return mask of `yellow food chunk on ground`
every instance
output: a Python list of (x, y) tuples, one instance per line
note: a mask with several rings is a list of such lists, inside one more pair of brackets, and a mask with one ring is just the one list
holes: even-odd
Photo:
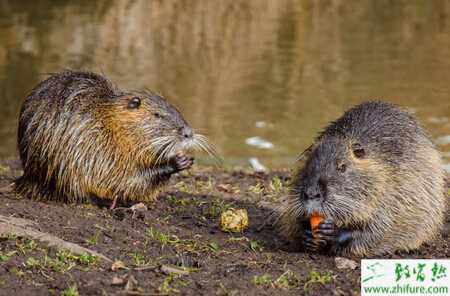
[(247, 210), (243, 209), (233, 209), (233, 208), (226, 211), (222, 212), (220, 219), (220, 227), (222, 231), (229, 232), (243, 232), (248, 226), (248, 215)]

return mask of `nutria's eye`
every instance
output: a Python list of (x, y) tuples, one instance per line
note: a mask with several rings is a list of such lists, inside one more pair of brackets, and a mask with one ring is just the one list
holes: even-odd
[(354, 153), (355, 157), (360, 158), (364, 157), (365, 153), (365, 151), (363, 147), (358, 143), (356, 143), (352, 145), (353, 155)]
[(162, 116), (160, 113), (156, 112), (153, 113), (154, 117), (159, 118), (163, 117)]
[(141, 106), (141, 102), (140, 98), (136, 97), (133, 97), (128, 103), (128, 108), (131, 109), (135, 109), (139, 108), (140, 104)]
[(343, 173), (345, 172), (347, 168), (346, 164), (342, 163), (341, 163), (337, 165), (337, 170), (342, 173)]

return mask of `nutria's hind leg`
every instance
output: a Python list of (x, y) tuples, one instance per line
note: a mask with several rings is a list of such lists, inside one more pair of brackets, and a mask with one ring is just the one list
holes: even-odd
[(24, 176), (21, 176), (14, 181), (14, 191), (18, 194), (24, 197), (32, 200), (43, 201), (55, 200), (57, 199), (53, 193), (47, 188), (41, 185), (39, 181), (28, 178)]
[(22, 176), (14, 180), (14, 191), (18, 194), (24, 197), (30, 198), (32, 191), (33, 191), (29, 186), (23, 176)]
[(91, 194), (88, 199), (89, 203), (96, 206), (100, 208), (107, 208), (111, 210), (115, 210), (118, 207), (128, 207), (131, 205), (131, 201), (124, 201), (121, 195), (119, 194), (115, 195), (113, 199), (112, 200), (107, 198), (101, 198), (93, 194)]
[(109, 199), (101, 198), (94, 194), (90, 194), (88, 198), (88, 203), (89, 203), (96, 206), (100, 208), (109, 208), (111, 205), (111, 200)]
[(115, 209), (117, 202), (118, 198), (118, 194), (117, 196), (116, 194), (109, 208), (111, 210)]

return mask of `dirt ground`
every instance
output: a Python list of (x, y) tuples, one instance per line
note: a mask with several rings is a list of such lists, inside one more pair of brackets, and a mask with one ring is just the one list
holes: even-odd
[[(57, 250), (38, 241), (12, 235), (0, 238), (0, 295), (277, 295), (359, 295), (360, 269), (337, 269), (335, 258), (302, 252), (296, 245), (290, 244), (279, 235), (277, 229), (267, 222), (280, 197), (286, 194), (286, 185), (289, 180), (289, 170), (266, 173), (255, 173), (238, 170), (228, 171), (210, 168), (198, 168), (174, 177), (156, 202), (147, 205), (149, 210), (134, 211), (124, 208), (115, 210), (89, 205), (68, 205), (55, 202), (44, 203), (22, 199), (6, 190), (0, 190), (0, 215), (28, 219), (36, 222), (36, 228), (65, 240), (99, 252), (112, 260), (114, 264), (87, 254), (76, 255), (66, 251)], [(218, 220), (220, 213), (229, 208), (242, 208), (248, 210), (250, 226), (245, 232), (236, 234), (226, 233), (220, 230)], [(404, 253), (396, 254), (394, 258), (450, 258), (450, 231), (447, 223), (442, 235), (434, 243), (409, 254)], [(5, 188), (14, 177), (21, 174), (17, 160), (5, 160), (0, 162), (0, 188)]]

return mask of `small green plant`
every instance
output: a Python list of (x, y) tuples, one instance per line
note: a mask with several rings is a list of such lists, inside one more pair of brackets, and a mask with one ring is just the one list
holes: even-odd
[(77, 264), (72, 263), (72, 264), (67, 263), (58, 259), (58, 258), (53, 259), (53, 258), (46, 256), (45, 255), (43, 265), (55, 272), (62, 273), (63, 273), (69, 270), (75, 266)]
[(97, 257), (91, 254), (87, 253), (83, 253), (78, 256), (78, 262), (83, 265), (90, 266), (95, 264), (96, 262), (97, 264), (98, 259)]
[(18, 277), (21, 277), (25, 275), (25, 273), (16, 267), (13, 267), (10, 271), (10, 272)]
[(9, 260), (10, 256), (5, 255), (7, 254), (0, 253), (0, 262), (4, 262)]
[(133, 264), (138, 267), (146, 265), (146, 260), (145, 256), (139, 253), (136, 252), (131, 255), (131, 256)]
[(218, 243), (214, 242), (210, 242), (208, 245), (208, 247), (211, 251), (216, 252), (220, 249), (220, 247)]
[(259, 194), (263, 193), (265, 189), (264, 185), (258, 182), (256, 185), (253, 185), (249, 187), (249, 191), (255, 193), (255, 194)]
[(43, 262), (44, 266), (50, 269), (55, 272), (63, 272), (65, 269), (65, 264), (61, 262), (46, 255)]
[(258, 276), (257, 275), (253, 276), (252, 282), (257, 286), (263, 286), (270, 285), (272, 282), (272, 276), (266, 273), (265, 274)]
[(173, 235), (171, 235), (168, 233), (166, 234), (157, 230), (152, 227), (149, 227), (146, 232), (147, 236), (159, 242), (164, 246), (165, 245), (172, 244), (176, 244), (180, 242), (180, 240), (177, 236)]
[(193, 205), (197, 207), (201, 207), (206, 204), (207, 204), (207, 201), (204, 200), (199, 198), (196, 198), (192, 199), (192, 201)]
[(158, 288), (158, 291), (162, 294), (168, 294), (175, 293), (179, 293), (179, 290), (172, 288), (171, 285), (174, 281), (174, 279), (178, 276), (174, 273), (169, 273)]
[(203, 190), (204, 191), (209, 192), (213, 189), (214, 183), (211, 177), (210, 178), (209, 176), (207, 181), (197, 181), (196, 183), (196, 187), (199, 188), (199, 192), (202, 188)]
[(274, 288), (284, 289), (297, 288), (299, 285), (300, 281), (298, 277), (295, 273), (290, 270), (288, 270), (282, 274), (277, 278), (273, 281), (272, 276), (266, 273), (262, 275), (253, 277), (253, 283), (257, 286), (262, 286)]
[(178, 191), (186, 193), (193, 193), (191, 189), (189, 188), (188, 184), (187, 184), (183, 182), (178, 182), (180, 183), (175, 184), (175, 186), (178, 190)]
[(16, 246), (20, 253), (25, 254), (29, 251), (32, 251), (36, 249), (37, 248), (37, 244), (34, 240), (28, 239), (23, 240), (21, 239), (16, 239)]
[(13, 251), (6, 253), (0, 252), (0, 262), (4, 262), (9, 260), (10, 258), (11, 257), (17, 253), (17, 251)]
[(36, 249), (37, 248), (37, 244), (34, 240), (28, 239), (26, 240), (24, 245), (27, 250), (31, 250), (31, 251)]
[(91, 245), (89, 246), (93, 246), (97, 245), (100, 234), (100, 231), (97, 231), (93, 236), (85, 240), (87, 244)]
[(32, 258), (34, 257), (29, 257), (26, 261), (25, 263), (25, 267), (28, 269), (32, 269), (40, 265), (40, 264), (39, 260)]
[(44, 258), (43, 265), (48, 268), (49, 268), (55, 272), (59, 272), (62, 273), (66, 272), (71, 269), (77, 265), (77, 263), (81, 263), (80, 258), (80, 257), (73, 254), (69, 251), (66, 250), (62, 251), (58, 251), (54, 259), (46, 255)]
[(262, 245), (257, 241), (250, 241), (249, 246), (252, 251), (257, 252), (263, 252), (264, 249)]
[(304, 288), (305, 292), (308, 289), (311, 284), (318, 283), (325, 285), (331, 282), (332, 280), (332, 273), (329, 271), (324, 272), (322, 273), (318, 271), (311, 271), (309, 275), (309, 280), (305, 283)]
[(70, 262), (71, 261), (76, 261), (78, 260), (78, 256), (75, 255), (70, 252), (70, 251), (67, 250), (57, 251), (56, 258), (60, 261), (66, 263)]
[(274, 286), (283, 289), (297, 288), (299, 285), (300, 281), (298, 277), (295, 273), (290, 270), (287, 270), (287, 271), (280, 275), (274, 282)]
[(62, 291), (61, 296), (79, 296), (79, 293), (76, 285), (73, 285), (71, 286), (66, 289)]
[(278, 176), (274, 176), (270, 182), (269, 185), (270, 190), (276, 193), (282, 191), (283, 187), (283, 184), (281, 180)]
[(189, 201), (186, 199), (178, 198), (174, 196), (170, 196), (166, 197), (167, 202), (172, 206), (185, 206), (189, 204)]

